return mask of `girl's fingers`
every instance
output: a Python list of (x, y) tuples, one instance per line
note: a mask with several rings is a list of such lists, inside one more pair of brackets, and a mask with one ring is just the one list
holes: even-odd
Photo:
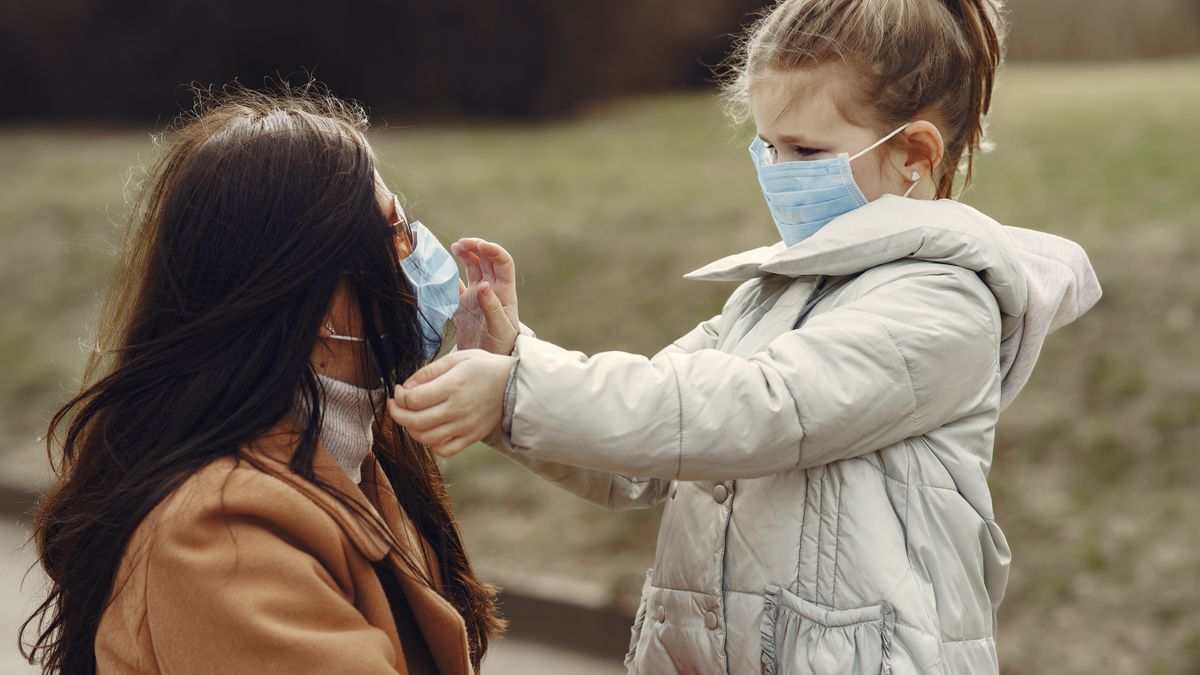
[(411, 388), (399, 388), (393, 400), (397, 406), (411, 412), (425, 412), (434, 407), (445, 402), (449, 399), (454, 388), (453, 383), (435, 381)]
[(468, 437), (458, 437), (450, 440), (443, 445), (431, 448), (435, 454), (445, 458), (448, 458), (458, 454), (475, 442)]
[(387, 406), (389, 415), (396, 424), (412, 432), (421, 430), (430, 426), (424, 422), (424, 414), (420, 411), (409, 410), (400, 405), (394, 400), (389, 400)]
[(486, 284), (481, 286), (478, 301), (479, 307), (483, 312), (488, 334), (497, 338), (515, 340), (515, 330), (493, 288)]
[(462, 252), (458, 257), (463, 263), (467, 273), (468, 282), (468, 286), (472, 286), (479, 282), (482, 278), (482, 272), (479, 258), (472, 250), (468, 249)]
[(429, 444), (426, 438), (433, 434), (440, 443), (456, 434), (452, 433), (435, 433), (440, 430), (444, 432), (468, 425), (464, 418), (467, 412), (463, 410), (461, 404), (443, 403), (429, 409), (419, 410), (408, 408), (395, 399), (387, 402), (389, 415), (395, 423), (407, 430), (417, 440)]
[(429, 431), (449, 424), (460, 423), (464, 414), (461, 405), (455, 405), (450, 402), (444, 402), (424, 410), (416, 410), (406, 409), (400, 405), (396, 406), (409, 415), (408, 419), (413, 420), (412, 424), (403, 426), (409, 430)]
[(469, 239), (461, 239), (451, 246), (451, 252), (463, 263), (468, 275), (468, 282), (472, 284), (476, 283), (479, 279), (477, 247), (473, 245)]
[(456, 387), (453, 377), (444, 377), (457, 365), (468, 358), (464, 352), (452, 352), (426, 366), (413, 375), (402, 385), (397, 385), (394, 390), (392, 399), (388, 402), (390, 411), (402, 411), (405, 421), (396, 420), (404, 426), (409, 426), (417, 421), (411, 414), (421, 413), (432, 407), (448, 400)]
[(453, 440), (458, 432), (457, 423), (439, 425), (429, 430), (409, 430), (410, 436), (419, 442), (431, 448), (442, 446)]
[[(448, 354), (430, 363), (419, 370), (403, 383), (403, 389), (407, 390), (415, 388), (419, 385), (431, 382), (452, 370), (456, 365), (472, 357), (467, 351), (456, 351)], [(397, 387), (395, 394), (399, 398), (401, 387)]]
[(481, 253), (481, 246), (486, 243), (484, 240), (476, 238), (464, 238), (457, 241), (451, 251), (458, 255), (462, 254), (479, 256)]
[(482, 271), (483, 280), (495, 282), (497, 279), (492, 258), (491, 256), (486, 254), (477, 257), (477, 258)]
[(467, 257), (472, 257), (480, 266), (485, 279), (497, 281), (501, 283), (515, 283), (515, 264), (511, 255), (501, 246), (495, 243), (476, 238), (465, 238), (458, 241), (454, 246), (454, 253), (466, 262)]
[(503, 307), (496, 296), (494, 287), (488, 282), (484, 282), (480, 284), (479, 293), (479, 305), (484, 311), (486, 316), (493, 311), (502, 311)]
[(502, 247), (497, 244), (488, 242), (484, 247), (488, 254), (497, 282), (502, 283), (515, 283), (515, 264), (510, 254)]

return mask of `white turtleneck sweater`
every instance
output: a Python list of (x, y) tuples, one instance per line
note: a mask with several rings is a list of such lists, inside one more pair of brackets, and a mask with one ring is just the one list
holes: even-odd
[[(321, 404), (323, 417), (319, 437), (320, 443), (334, 458), (355, 484), (361, 482), (361, 465), (370, 451), (373, 443), (373, 426), (376, 410), (375, 405), (385, 400), (386, 395), (385, 388), (367, 389), (317, 374), (323, 393)], [(307, 419), (309, 411), (304, 403), (298, 400), (296, 410), (300, 419)]]

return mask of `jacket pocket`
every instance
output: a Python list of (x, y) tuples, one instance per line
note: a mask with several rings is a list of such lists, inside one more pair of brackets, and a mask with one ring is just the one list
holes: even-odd
[(821, 607), (777, 586), (769, 586), (766, 590), (763, 622), (761, 627), (763, 672), (769, 675), (891, 675), (890, 652), (895, 620), (893, 607), (887, 602), (858, 608), (834, 610)]
[(646, 571), (646, 577), (643, 586), (639, 604), (635, 616), (634, 624), (631, 629), (631, 637), (629, 647), (624, 659), (624, 664), (626, 669), (630, 669), (636, 656), (639, 641), (645, 619), (651, 577), (653, 570)]

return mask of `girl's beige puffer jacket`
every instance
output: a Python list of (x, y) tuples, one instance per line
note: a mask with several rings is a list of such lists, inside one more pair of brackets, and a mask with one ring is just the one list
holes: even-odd
[(666, 500), (653, 570), (648, 572), (626, 662), (631, 673), (899, 674), (996, 672), (995, 617), (1006, 583), (1011, 553), (994, 517), (987, 481), (997, 417), (1027, 379), (1046, 333), (1082, 315), (1099, 297), (1099, 285), (1083, 250), (1065, 239), (1000, 225), (961, 203), (884, 197), (828, 224), (817, 235), (788, 249), (779, 244), (722, 259), (687, 276), (695, 279), (744, 281), (717, 315), (651, 359), (624, 353), (579, 354), (523, 334), (506, 402), (504, 453), (567, 490), (609, 509), (646, 507)]

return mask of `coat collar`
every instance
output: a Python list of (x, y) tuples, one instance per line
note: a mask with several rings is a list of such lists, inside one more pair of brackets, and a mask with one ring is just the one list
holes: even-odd
[(420, 553), (416, 558), (423, 560), (437, 590), (429, 587), (424, 581), (406, 573), (397, 553), (389, 551), (386, 559), (413, 614), (440, 673), (467, 675), (471, 673), (465, 622), (457, 610), (441, 595), (442, 583), (437, 555), (428, 541), (418, 534), (415, 527), (399, 505), (394, 489), (374, 456), (369, 454), (362, 467), (363, 480), (360, 489), (378, 510), (391, 531), (400, 539), (403, 547)]
[[(362, 466), (362, 487), (354, 483), (330, 453), (319, 442), (313, 461), (314, 472), (318, 479), (346, 496), (365, 512), (380, 518), (387, 526), (387, 535), (367, 526), (332, 495), (292, 472), (288, 466), (301, 435), (301, 424), (294, 418), (289, 417), (258, 438), (246, 449), (280, 470), (276, 476), (286, 481), (325, 511), (338, 523), (352, 543), (365, 557), (374, 562), (387, 562), (414, 616), (440, 672), (449, 675), (471, 675), (464, 617), (439, 593), (442, 582), (438, 567), (436, 553), (425, 539), (419, 535), (399, 504), (393, 488), (373, 455), (369, 455)], [(421, 552), (416, 558), (425, 560), (437, 589), (408, 573), (393, 546)]]
[[(276, 477), (286, 481), (329, 514), (342, 528), (355, 546), (369, 559), (376, 562), (386, 557), (394, 538), (367, 526), (332, 495), (292, 472), (289, 465), (302, 434), (302, 425), (295, 417), (287, 417), (248, 446), (247, 450), (279, 472)], [(366, 513), (382, 518), (378, 509), (349, 477), (329, 452), (319, 442), (313, 460), (313, 470), (318, 479), (338, 491)]]

